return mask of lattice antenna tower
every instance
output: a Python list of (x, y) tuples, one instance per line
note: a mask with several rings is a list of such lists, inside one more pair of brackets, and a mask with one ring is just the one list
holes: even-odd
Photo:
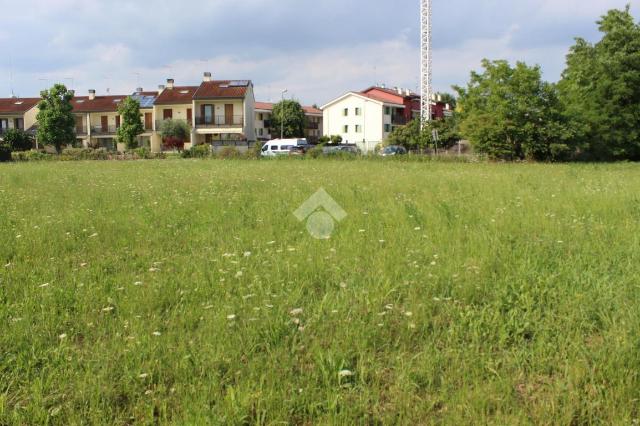
[(421, 123), (423, 128), (431, 120), (432, 114), (432, 106), (431, 102), (432, 94), (432, 7), (431, 0), (421, 0)]

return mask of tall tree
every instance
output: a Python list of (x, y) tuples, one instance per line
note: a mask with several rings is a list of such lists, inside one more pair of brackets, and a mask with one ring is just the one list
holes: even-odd
[(117, 139), (120, 143), (124, 143), (128, 149), (133, 149), (138, 147), (138, 136), (144, 132), (144, 127), (142, 123), (139, 102), (131, 97), (128, 97), (118, 105), (118, 112), (122, 119), (121, 125), (117, 130)]
[(292, 100), (285, 100), (274, 105), (271, 117), (271, 128), (272, 134), (279, 135), (281, 134), (282, 129), (284, 129), (284, 138), (292, 138), (303, 137), (306, 124), (306, 117), (303, 109), (299, 102)]
[(482, 64), (484, 69), (483, 73), (471, 72), (471, 79), (466, 88), (454, 87), (458, 94), (459, 129), (462, 136), (470, 140), (478, 152), (485, 153), (493, 158), (513, 160), (526, 158), (540, 160), (561, 159), (571, 152), (574, 133), (571, 127), (565, 122), (555, 86), (542, 81), (540, 67), (530, 67), (520, 61), (512, 68), (507, 61), (494, 61), (484, 60)]
[(37, 135), (38, 141), (44, 145), (53, 145), (59, 153), (63, 146), (71, 145), (76, 141), (75, 126), (75, 119), (71, 102), (74, 94), (61, 84), (55, 84), (50, 90), (46, 90), (41, 92), (42, 99), (38, 105), (39, 111), (37, 115), (38, 126)]
[(165, 147), (172, 149), (182, 150), (184, 146), (185, 141), (189, 140), (191, 131), (189, 124), (185, 120), (173, 119), (167, 119), (162, 122), (160, 130)]
[(628, 7), (624, 10), (611, 10), (597, 22), (600, 31), (603, 35), (599, 42), (592, 44), (581, 38), (577, 39), (567, 58), (567, 67), (559, 84), (560, 96), (566, 108), (567, 114), (580, 128), (581, 150), (594, 160), (612, 160), (621, 159), (640, 160), (640, 26), (635, 23)]

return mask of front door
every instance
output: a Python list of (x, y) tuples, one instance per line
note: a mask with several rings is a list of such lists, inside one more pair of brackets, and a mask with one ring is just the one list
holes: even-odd
[(145, 129), (147, 130), (151, 130), (152, 128), (152, 113), (145, 113)]
[(172, 109), (164, 109), (163, 112), (163, 120), (172, 119), (173, 111)]
[(81, 134), (85, 133), (84, 117), (82, 116), (77, 115), (75, 116), (76, 128), (76, 133)]
[(190, 124), (192, 124), (192, 114), (193, 116), (192, 109), (190, 108), (188, 109), (187, 110), (187, 122)]
[(225, 124), (228, 125), (232, 125), (233, 123), (233, 105), (231, 104), (225, 104)]
[(22, 130), (24, 130), (24, 120), (21, 118), (16, 118), (14, 121), (14, 128)]
[(6, 119), (0, 119), (0, 132), (5, 131), (8, 129), (8, 120)]
[(108, 116), (101, 116), (101, 129), (103, 133), (106, 133), (108, 130)]
[(120, 116), (116, 116), (115, 121), (116, 125), (116, 129), (118, 129), (121, 125), (121, 118)]

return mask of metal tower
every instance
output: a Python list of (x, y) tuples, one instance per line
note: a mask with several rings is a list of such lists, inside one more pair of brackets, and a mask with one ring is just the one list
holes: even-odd
[(432, 7), (431, 0), (421, 0), (421, 122), (423, 127), (431, 120), (432, 114), (431, 97), (432, 99), (432, 56), (431, 52), (432, 44)]

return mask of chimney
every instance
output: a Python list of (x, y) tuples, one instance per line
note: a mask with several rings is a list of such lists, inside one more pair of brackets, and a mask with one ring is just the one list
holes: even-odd
[(136, 87), (136, 92), (139, 93), (143, 92), (143, 88), (142, 87), (138, 87), (137, 89)]
[(92, 89), (90, 90), (89, 91), (89, 100), (94, 100), (96, 96), (96, 91)]
[(169, 89), (173, 89), (174, 87), (174, 79), (167, 79), (167, 83), (166, 88)]
[(411, 91), (410, 89), (406, 89), (405, 94), (407, 96), (411, 96)]
[(442, 102), (442, 95), (440, 94), (437, 95), (437, 100), (438, 102)]
[(203, 81), (206, 82), (210, 82), (212, 80), (212, 76), (211, 72), (205, 72), (204, 74)]
[(380, 86), (380, 88), (385, 89), (386, 89), (386, 86), (383, 82)]
[(165, 90), (165, 86), (163, 85), (159, 85), (158, 88), (158, 94), (160, 94)]
[(397, 90), (397, 91), (399, 95), (403, 95), (404, 90), (402, 88), (398, 87)]

